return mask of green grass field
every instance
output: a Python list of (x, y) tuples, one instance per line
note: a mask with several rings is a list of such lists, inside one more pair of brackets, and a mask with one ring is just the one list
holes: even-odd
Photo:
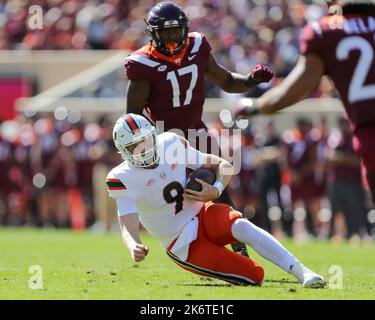
[[(180, 268), (169, 259), (156, 241), (147, 235), (143, 235), (143, 242), (150, 246), (150, 253), (145, 261), (137, 265), (133, 264), (118, 235), (100, 235), (88, 232), (78, 232), (30, 229), (9, 229), (1, 228), (0, 233), (0, 299), (174, 299), (375, 299), (375, 245), (359, 245), (355, 247), (348, 244), (334, 245), (327, 242), (312, 242), (298, 246), (289, 241), (283, 243), (308, 266), (320, 273), (328, 280), (334, 275), (329, 273), (330, 265), (339, 265), (343, 271), (342, 289), (303, 289), (292, 277), (258, 256), (250, 249), (251, 256), (263, 265), (266, 271), (266, 279), (262, 287), (243, 287), (233, 286), (219, 280), (213, 280), (199, 277)], [(43, 289), (37, 290), (30, 289), (28, 283), (31, 276), (28, 269), (33, 265), (40, 265), (43, 273)]]

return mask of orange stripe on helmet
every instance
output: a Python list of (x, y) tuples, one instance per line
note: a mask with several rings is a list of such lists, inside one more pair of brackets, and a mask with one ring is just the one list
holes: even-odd
[(132, 117), (128, 115), (126, 115), (125, 114), (124, 119), (130, 128), (133, 132), (138, 129), (140, 128), (138, 126)]

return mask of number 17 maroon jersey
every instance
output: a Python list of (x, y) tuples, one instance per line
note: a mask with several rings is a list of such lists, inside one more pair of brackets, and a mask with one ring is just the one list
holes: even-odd
[(202, 127), (202, 114), (205, 97), (205, 71), (211, 48), (204, 35), (197, 32), (189, 33), (187, 46), (178, 56), (168, 57), (161, 54), (150, 44), (134, 52), (126, 58), (125, 65), (125, 69), (126, 75), (129, 80), (145, 80), (150, 82), (151, 89), (147, 104), (145, 107), (153, 121), (164, 121), (165, 130), (176, 128), (184, 130), (191, 128), (197, 128)]
[(320, 21), (308, 24), (304, 29), (302, 33), (300, 47), (300, 52), (304, 55), (312, 53), (318, 55), (324, 63), (325, 74), (330, 76), (334, 83), (342, 99), (347, 114), (355, 133), (362, 128), (371, 126), (375, 127), (375, 17), (368, 15), (353, 14), (342, 16), (330, 16), (322, 18)]

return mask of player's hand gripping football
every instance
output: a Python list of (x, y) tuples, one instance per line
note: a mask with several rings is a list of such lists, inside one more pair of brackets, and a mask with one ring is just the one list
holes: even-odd
[(147, 255), (149, 251), (149, 249), (148, 247), (138, 243), (136, 243), (132, 249), (131, 251), (131, 255), (134, 261), (135, 262), (139, 262), (144, 260)]
[(189, 189), (185, 189), (185, 198), (191, 200), (196, 201), (200, 201), (205, 202), (214, 200), (218, 198), (219, 194), (219, 193), (218, 189), (209, 184), (202, 180), (197, 178), (194, 179), (203, 186), (201, 191), (197, 191)]

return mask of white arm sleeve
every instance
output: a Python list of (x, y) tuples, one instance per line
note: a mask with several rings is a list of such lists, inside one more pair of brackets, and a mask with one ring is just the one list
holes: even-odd
[(138, 213), (138, 209), (136, 203), (136, 198), (128, 195), (127, 196), (123, 196), (116, 199), (117, 206), (117, 210), (118, 216), (122, 216), (133, 213)]
[(106, 183), (108, 192), (110, 197), (114, 198), (116, 200), (118, 216), (121, 216), (133, 213), (138, 213), (136, 202), (136, 197), (131, 190), (128, 189), (128, 188), (120, 178), (117, 173), (112, 169), (107, 176)]

